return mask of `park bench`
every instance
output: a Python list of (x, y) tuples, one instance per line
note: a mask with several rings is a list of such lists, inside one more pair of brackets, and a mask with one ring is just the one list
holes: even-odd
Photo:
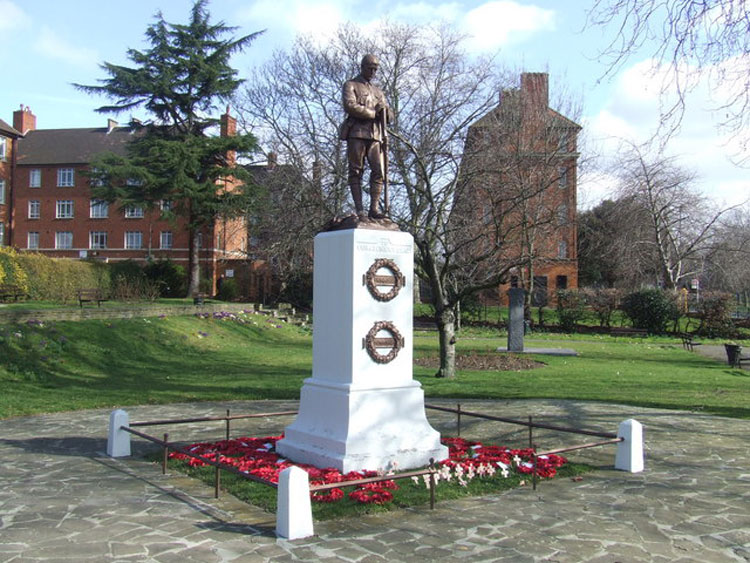
[(19, 298), (27, 296), (27, 293), (18, 286), (13, 284), (0, 284), (0, 300), (6, 300), (12, 297), (14, 301), (17, 301)]
[(644, 337), (648, 336), (648, 331), (644, 329), (635, 328), (631, 327), (610, 327), (610, 335), (615, 336), (633, 336)]
[(697, 342), (694, 340), (694, 336), (688, 333), (681, 333), (680, 335), (682, 342), (683, 348), (690, 351), (693, 351), (694, 347), (702, 344), (701, 342)]
[(96, 288), (87, 288), (85, 289), (79, 289), (77, 292), (80, 307), (83, 308), (83, 303), (88, 302), (96, 302), (99, 307), (101, 306), (101, 302), (108, 300), (104, 297), (103, 293), (100, 289)]
[(197, 293), (193, 294), (193, 299), (194, 305), (204, 305), (206, 298), (207, 300), (210, 296), (206, 293)]

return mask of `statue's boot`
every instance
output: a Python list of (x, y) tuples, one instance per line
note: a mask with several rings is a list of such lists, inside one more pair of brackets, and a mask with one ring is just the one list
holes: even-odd
[(361, 220), (367, 217), (367, 215), (364, 211), (362, 200), (362, 189), (360, 183), (353, 180), (350, 184), (350, 188), (353, 200), (355, 207), (355, 211), (357, 215)]
[(382, 190), (382, 184), (371, 184), (370, 193), (370, 204), (369, 217), (372, 219), (382, 219), (387, 216), (381, 211), (379, 204), (380, 197)]

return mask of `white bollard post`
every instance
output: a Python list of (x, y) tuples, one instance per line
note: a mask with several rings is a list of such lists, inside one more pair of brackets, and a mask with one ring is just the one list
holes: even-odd
[(292, 540), (308, 537), (314, 535), (312, 516), (308, 474), (301, 468), (294, 466), (285, 469), (280, 473), (277, 492), (277, 517), (276, 530), (277, 536)]
[(615, 464), (616, 469), (634, 473), (643, 471), (644, 467), (644, 452), (643, 429), (642, 424), (633, 419), (629, 419), (620, 423), (618, 430), (618, 436), (625, 439), (618, 444), (616, 455)]
[(130, 438), (130, 433), (121, 429), (122, 426), (129, 426), (129, 416), (127, 412), (121, 409), (113, 411), (110, 415), (107, 448), (107, 454), (111, 457), (125, 457), (131, 455)]

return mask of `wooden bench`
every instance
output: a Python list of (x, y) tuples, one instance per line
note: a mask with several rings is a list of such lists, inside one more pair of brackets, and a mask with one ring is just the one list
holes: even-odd
[(18, 301), (18, 299), (25, 296), (29, 295), (18, 286), (13, 284), (0, 284), (0, 300), (4, 300), (8, 299), (12, 297), (14, 301)]
[(610, 327), (610, 335), (615, 336), (633, 336), (644, 337), (648, 336), (648, 331), (644, 329), (635, 328), (631, 327)]
[(96, 302), (99, 307), (101, 306), (101, 302), (109, 300), (104, 297), (103, 293), (100, 289), (96, 288), (88, 288), (86, 289), (79, 289), (77, 292), (80, 307), (82, 308), (84, 302)]
[(680, 335), (682, 342), (683, 348), (693, 352), (694, 346), (698, 346), (702, 344), (701, 342), (696, 342), (693, 335), (686, 333), (681, 333)]

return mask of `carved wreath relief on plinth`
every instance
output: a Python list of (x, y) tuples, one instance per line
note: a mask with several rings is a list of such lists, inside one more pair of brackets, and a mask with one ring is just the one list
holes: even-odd
[[(399, 292), (401, 288), (405, 286), (405, 278), (394, 261), (387, 258), (378, 258), (374, 262), (363, 277), (363, 282), (367, 287), (373, 298), (382, 302), (388, 302), (395, 298)], [(383, 293), (379, 288), (390, 288), (387, 292)], [(390, 274), (382, 274), (380, 270), (388, 270)]]
[[(363, 344), (372, 360), (380, 364), (387, 364), (393, 360), (404, 345), (404, 339), (392, 322), (388, 321), (377, 321), (369, 331), (363, 342)], [(389, 333), (389, 337), (378, 336), (381, 331)], [(389, 349), (387, 354), (380, 353), (378, 349)]]

